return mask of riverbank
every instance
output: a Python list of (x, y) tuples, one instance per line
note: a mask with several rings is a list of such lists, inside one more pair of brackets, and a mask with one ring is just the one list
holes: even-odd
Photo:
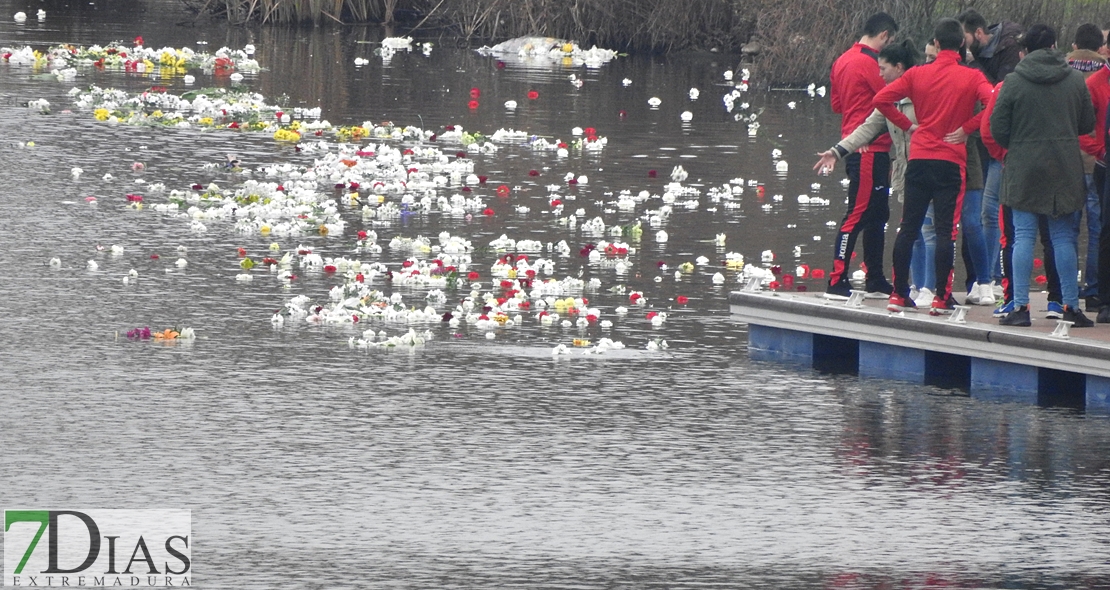
[[(892, 6), (876, 0), (852, 0), (830, 3), (813, 0), (689, 0), (681, 3), (668, 0), (583, 0), (571, 3), (548, 0), (342, 0), (326, 4), (309, 0), (211, 0), (182, 0), (197, 13), (206, 12), (236, 24), (255, 23), (378, 23), (397, 26), (399, 30), (436, 31), (472, 45), (497, 42), (524, 35), (539, 35), (563, 38), (626, 52), (670, 52), (678, 50), (709, 50), (740, 55), (745, 47), (772, 84), (803, 84), (825, 80), (830, 62), (856, 38), (864, 20), (875, 11), (890, 10), (902, 26), (902, 34), (924, 44), (936, 19), (957, 14), (966, 3), (949, 0), (911, 0)], [(1027, 25), (1042, 21), (1057, 28), (1060, 39), (1069, 40), (1077, 25), (1088, 21), (1102, 25), (1110, 11), (1110, 0), (1018, 1), (989, 0), (975, 5), (990, 21), (1008, 20)]]

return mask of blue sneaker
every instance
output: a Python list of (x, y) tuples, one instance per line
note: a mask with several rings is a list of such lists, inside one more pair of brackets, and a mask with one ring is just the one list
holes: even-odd
[(1065, 309), (1061, 303), (1054, 301), (1049, 301), (1047, 305), (1047, 310), (1045, 314), (1045, 318), (1059, 319), (1063, 317)]
[(998, 318), (1004, 317), (1015, 310), (1015, 305), (1013, 300), (1005, 302), (997, 307), (992, 313), (993, 317)]

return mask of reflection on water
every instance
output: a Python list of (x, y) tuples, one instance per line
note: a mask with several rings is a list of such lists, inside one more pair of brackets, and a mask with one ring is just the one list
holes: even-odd
[[(260, 251), (269, 242), (214, 223), (207, 234), (191, 234), (182, 220), (127, 208), (122, 197), (139, 179), (173, 186), (236, 180), (230, 173), (201, 168), (234, 152), (251, 168), (280, 160), (311, 165), (311, 158), (256, 135), (111, 126), (65, 112), (67, 87), (0, 64), (0, 294), (2, 298), (0, 506), (103, 507), (185, 507), (193, 509), (197, 579), (207, 587), (487, 587), (1052, 588), (1105, 586), (1110, 430), (1105, 419), (1073, 411), (984, 403), (937, 389), (827, 375), (747, 360), (745, 329), (727, 318), (727, 289), (709, 280), (727, 250), (755, 260), (769, 248), (783, 267), (826, 264), (828, 223), (839, 215), (839, 176), (821, 180), (806, 173), (812, 155), (836, 136), (826, 100), (779, 94), (749, 96), (753, 109), (766, 108), (755, 140), (722, 108), (724, 57), (691, 55), (624, 58), (597, 70), (496, 62), (439, 40), (431, 55), (397, 54), (387, 65), (371, 53), (380, 30), (175, 28), (150, 11), (0, 25), (0, 44), (97, 43), (142, 34), (154, 46), (257, 44), (264, 72), (247, 82), (268, 96), (322, 109), (335, 124), (385, 119), (432, 128), (451, 123), (489, 132), (505, 126), (567, 140), (572, 126), (593, 126), (611, 142), (603, 153), (559, 160), (513, 145), (474, 159), (480, 172), (514, 187), (511, 204), (490, 200), (498, 216), (468, 221), (426, 215), (377, 229), (382, 239), (450, 231), (484, 245), (497, 236), (571, 242), (575, 253), (558, 261), (556, 275), (602, 279), (602, 289), (586, 295), (616, 323), (610, 334), (590, 327), (586, 337), (611, 336), (630, 345), (620, 356), (551, 358), (550, 348), (579, 334), (528, 322), (489, 343), (479, 334), (433, 326), (438, 338), (422, 349), (367, 354), (346, 348), (354, 328), (289, 323), (274, 330), (268, 317), (294, 294), (326, 299), (333, 278), (308, 272), (287, 291), (271, 276), (237, 284), (238, 246)], [(548, 191), (567, 172), (590, 175), (590, 184), (558, 190), (609, 224), (630, 223), (635, 214), (604, 211), (618, 190), (660, 192), (678, 162), (702, 190), (740, 176), (766, 184), (766, 200), (747, 192), (741, 209), (675, 211), (667, 225), (668, 243), (646, 238), (627, 275), (585, 264), (575, 250), (598, 238), (558, 227), (544, 213)], [(655, 307), (672, 312), (665, 326), (653, 329), (639, 310), (619, 319), (611, 315), (628, 297), (606, 292), (617, 283), (645, 292)], [(192, 343), (129, 342), (116, 335), (141, 326), (193, 325), (201, 338)], [(143, 89), (150, 81), (114, 73), (87, 73), (77, 83)], [(350, 254), (352, 235), (303, 238), (324, 255)], [(54, 116), (31, 116), (17, 104), (43, 96), (56, 106)], [(702, 254), (714, 262), (676, 280), (673, 268)], [(816, 180), (830, 207), (797, 203)], [(781, 149), (793, 172), (776, 177), (770, 150)], [(482, 89), (482, 107), (466, 109), (470, 87)], [(644, 343), (661, 337), (671, 344), (667, 351), (647, 352)], [(178, 245), (188, 247), (188, 268), (173, 267)], [(513, 216), (516, 204), (530, 204), (533, 214)], [(94, 247), (124, 245), (122, 257)], [(72, 166), (87, 171), (78, 183), (68, 176)], [(716, 233), (728, 234), (726, 248), (713, 246)], [(129, 172), (133, 161), (146, 162), (145, 173)], [(119, 280), (134, 267), (137, 284)], [(496, 256), (478, 252), (479, 267)]]

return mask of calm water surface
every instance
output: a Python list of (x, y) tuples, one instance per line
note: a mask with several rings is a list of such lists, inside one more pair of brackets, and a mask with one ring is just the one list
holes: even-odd
[[(587, 295), (615, 325), (611, 331), (544, 329), (532, 318), (488, 341), (478, 332), (432, 325), (437, 338), (421, 349), (368, 353), (347, 348), (355, 328), (290, 322), (275, 330), (268, 318), (295, 294), (324, 301), (337, 278), (307, 272), (287, 290), (273, 275), (239, 284), (237, 247), (260, 253), (270, 241), (213, 221), (206, 234), (189, 233), (187, 221), (124, 206), (137, 178), (181, 189), (195, 182), (233, 185), (242, 178), (202, 166), (236, 153), (248, 169), (282, 161), (311, 166), (312, 158), (258, 135), (106, 125), (84, 112), (67, 113), (71, 85), (39, 78), (28, 68), (0, 66), (0, 506), (191, 508), (196, 582), (208, 588), (440, 587), (1011, 588), (1110, 588), (1110, 423), (1072, 410), (985, 403), (945, 390), (825, 374), (747, 360), (745, 327), (729, 320), (726, 300), (737, 274), (718, 287), (710, 279), (728, 250), (755, 260), (770, 248), (784, 267), (827, 265), (831, 222), (842, 213), (840, 175), (821, 179), (808, 173), (813, 153), (835, 139), (838, 127), (826, 100), (797, 92), (752, 93), (744, 98), (763, 125), (754, 140), (722, 105), (731, 58), (709, 55), (622, 58), (598, 69), (497, 62), (438, 38), (432, 55), (399, 54), (387, 63), (371, 53), (382, 32), (376, 28), (260, 30), (173, 26), (188, 17), (157, 5), (129, 4), (66, 15), (50, 5), (46, 22), (34, 22), (35, 5), (0, 1), (0, 45), (94, 44), (143, 35), (150, 46), (237, 47), (254, 42), (264, 71), (245, 82), (267, 96), (315, 107), (336, 125), (385, 120), (434, 128), (452, 123), (488, 133), (505, 126), (569, 140), (572, 126), (595, 127), (610, 143), (601, 154), (560, 159), (515, 145), (474, 159), (495, 217), (467, 221), (430, 214), (377, 228), (381, 241), (449, 231), (482, 245), (499, 236), (569, 242), (576, 252), (557, 261), (556, 275), (602, 279), (602, 289)], [(619, 190), (659, 192), (678, 163), (691, 173), (686, 184), (706, 190), (740, 176), (766, 183), (765, 200), (748, 191), (740, 209), (726, 209), (702, 196), (699, 209), (677, 211), (664, 226), (672, 238), (661, 244), (649, 227), (626, 275), (588, 264), (575, 250), (599, 238), (555, 225), (545, 211), (548, 189), (570, 171), (591, 183), (558, 191), (608, 224), (628, 224), (659, 201), (625, 214), (604, 212)], [(170, 346), (119, 339), (116, 333), (143, 326), (193, 325), (200, 338)], [(653, 309), (673, 312), (665, 326), (653, 329), (640, 309), (621, 319), (612, 312), (628, 298), (607, 292), (617, 284), (644, 291)], [(304, 242), (326, 256), (349, 255), (362, 218), (349, 211), (347, 235), (278, 240), (286, 250)], [(605, 335), (626, 343), (621, 354), (551, 358), (553, 345)], [(183, 82), (88, 71), (75, 82), (140, 90), (156, 82), (181, 92)], [(673, 268), (700, 255), (713, 261), (676, 281)], [(19, 105), (38, 98), (50, 100), (55, 114), (37, 116)], [(781, 149), (791, 172), (776, 176), (770, 150)], [(798, 194), (821, 194), (831, 206), (801, 206)], [(171, 267), (179, 244), (189, 247), (187, 270)], [(31, 22), (17, 26), (8, 16), (19, 9), (32, 13)], [(467, 109), (471, 87), (483, 90), (480, 109)], [(492, 197), (492, 186), (513, 185), (508, 201)], [(123, 257), (97, 251), (96, 245), (124, 245)], [(379, 259), (395, 267), (405, 258), (386, 249)], [(644, 350), (657, 337), (670, 342), (667, 351)], [(475, 265), (484, 269), (496, 255), (478, 252)], [(135, 285), (120, 281), (132, 267), (141, 274)], [(712, 244), (717, 232), (728, 235), (724, 249)], [(198, 85), (227, 83), (198, 74)]]

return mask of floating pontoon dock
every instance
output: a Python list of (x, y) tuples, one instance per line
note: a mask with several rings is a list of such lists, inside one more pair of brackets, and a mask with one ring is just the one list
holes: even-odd
[(932, 316), (925, 310), (892, 314), (886, 310), (886, 300), (864, 300), (860, 291), (848, 302), (825, 300), (820, 293), (757, 291), (744, 290), (730, 293), (731, 316), (749, 324), (749, 355), (755, 359), (797, 363), (823, 370), (857, 372), (862, 377), (889, 379), (964, 389), (976, 398), (1079, 407), (1089, 411), (1110, 412), (1110, 324), (1096, 324), (1094, 328), (1073, 329), (1069, 323), (1044, 318), (1045, 300), (1043, 293), (1032, 296), (1033, 327), (1004, 327), (991, 315), (992, 307), (977, 306), (958, 309), (952, 316)]

